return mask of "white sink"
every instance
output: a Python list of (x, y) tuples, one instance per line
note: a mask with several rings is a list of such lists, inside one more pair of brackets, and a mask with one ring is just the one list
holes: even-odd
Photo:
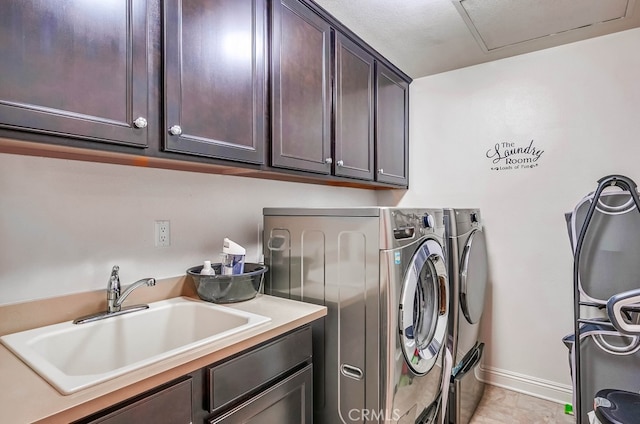
[(0, 337), (2, 343), (63, 394), (70, 394), (175, 355), (218, 340), (270, 321), (270, 318), (202, 301), (179, 297), (149, 304), (149, 309), (84, 324), (61, 323), (12, 334)]

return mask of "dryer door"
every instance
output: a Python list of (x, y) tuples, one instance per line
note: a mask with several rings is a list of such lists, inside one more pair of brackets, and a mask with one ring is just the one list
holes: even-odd
[(483, 311), (488, 274), (487, 267), (487, 255), (485, 239), (483, 231), (475, 229), (470, 235), (463, 250), (461, 257), (460, 270), (460, 306), (467, 321), (471, 324), (475, 324), (479, 321)]
[(399, 330), (403, 354), (409, 368), (417, 375), (424, 375), (432, 369), (445, 342), (448, 316), (448, 303), (449, 295), (445, 261), (441, 245), (434, 240), (427, 240), (420, 247), (411, 259), (404, 278), (399, 307)]

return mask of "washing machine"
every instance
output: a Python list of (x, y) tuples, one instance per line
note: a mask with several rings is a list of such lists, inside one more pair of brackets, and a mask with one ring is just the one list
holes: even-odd
[(443, 422), (451, 363), (446, 354), (449, 296), (448, 272), (444, 252), (444, 221), (442, 209), (365, 207), (361, 208), (265, 208), (263, 236), (265, 263), (270, 269), (265, 276), (264, 293), (327, 306), (328, 315), (313, 323), (314, 423), (428, 423)]
[(479, 209), (449, 209), (444, 209), (445, 232), (449, 257), (449, 269), (451, 296), (448, 335), (448, 346), (453, 356), (453, 366), (450, 380), (447, 419), (450, 424), (468, 424), (482, 397), (484, 390), (484, 384), (478, 376), (480, 363), (482, 359), (484, 344), (479, 341), (479, 325), (483, 313), (488, 276), (488, 265), (486, 243)]
[(427, 210), (391, 211), (386, 227), (393, 228), (393, 234), (381, 251), (381, 287), (387, 290), (381, 291), (382, 319), (386, 324), (383, 328), (382, 340), (383, 346), (382, 353), (387, 372), (383, 377), (385, 409), (393, 412), (395, 423), (435, 423), (444, 421), (444, 407), (448, 394), (448, 378), (451, 368), (451, 362), (446, 355), (447, 330), (449, 311), (449, 285), (447, 263), (444, 248), (444, 223), (442, 210), (428, 209)]

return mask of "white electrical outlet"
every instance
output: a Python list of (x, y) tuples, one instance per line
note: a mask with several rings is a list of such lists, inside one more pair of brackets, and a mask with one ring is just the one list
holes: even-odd
[(166, 247), (170, 246), (170, 221), (166, 220), (159, 220), (155, 222), (155, 247)]

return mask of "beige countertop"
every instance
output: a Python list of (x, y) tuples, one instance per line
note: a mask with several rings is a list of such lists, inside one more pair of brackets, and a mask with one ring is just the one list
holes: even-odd
[[(69, 395), (61, 394), (5, 347), (0, 344), (0, 379), (3, 383), (3, 388), (0, 392), (0, 422), (13, 424), (37, 422), (46, 423), (70, 422), (81, 418), (176, 378), (194, 371), (325, 316), (326, 307), (259, 294), (256, 298), (248, 301), (223, 306), (270, 317), (271, 321), (243, 332), (175, 356), (111, 380)], [(39, 318), (38, 325), (15, 324), (15, 320), (31, 314), (34, 307), (41, 308), (43, 301), (0, 307), (0, 335), (61, 321), (49, 317), (44, 324)], [(185, 280), (175, 280), (166, 297), (185, 296), (194, 298), (192, 290), (185, 289)], [(48, 306), (59, 305), (64, 302), (49, 302)], [(13, 320), (13, 325), (7, 325), (7, 320)]]

